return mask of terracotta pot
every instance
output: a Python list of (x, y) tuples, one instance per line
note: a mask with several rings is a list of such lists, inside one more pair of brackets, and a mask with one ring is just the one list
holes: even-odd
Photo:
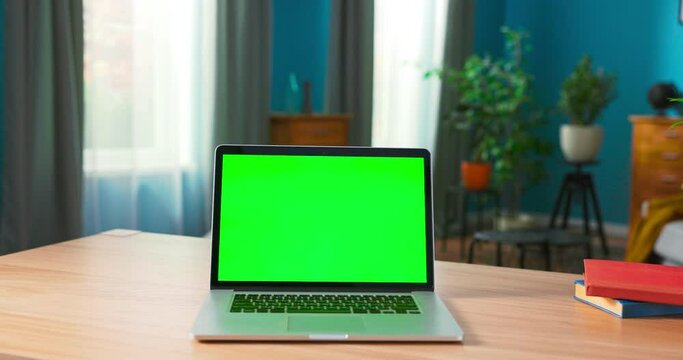
[(468, 190), (472, 190), (474, 191), (486, 189), (489, 185), (492, 169), (492, 164), (488, 162), (471, 162), (463, 161), (461, 164), (461, 173), (464, 187)]

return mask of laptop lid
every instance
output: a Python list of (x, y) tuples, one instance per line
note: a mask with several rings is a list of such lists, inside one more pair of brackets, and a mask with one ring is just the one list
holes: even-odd
[(211, 289), (300, 291), (433, 291), (433, 228), (430, 153), (423, 149), (220, 145), (215, 152), (211, 278)]

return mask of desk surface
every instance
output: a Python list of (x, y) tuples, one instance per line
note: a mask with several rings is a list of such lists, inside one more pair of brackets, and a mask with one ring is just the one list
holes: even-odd
[(665, 358), (681, 358), (683, 353), (683, 317), (654, 318), (621, 320), (572, 299), (574, 275), (443, 262), (436, 263), (436, 289), (465, 331), (464, 344), (267, 343), (237, 343), (203, 344), (190, 340), (188, 332), (208, 290), (210, 242), (205, 239), (144, 233), (115, 235), (102, 234), (0, 257), (0, 353), (43, 358), (185, 358), (192, 355), (204, 358), (285, 358), (308, 359), (350, 359), (385, 358), (395, 359), (436, 358), (595, 358), (616, 357), (624, 359)]

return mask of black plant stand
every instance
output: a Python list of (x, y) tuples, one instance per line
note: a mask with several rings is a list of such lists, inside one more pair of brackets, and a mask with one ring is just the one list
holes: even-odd
[(484, 226), (483, 224), (484, 206), (489, 200), (493, 201), (494, 210), (497, 214), (500, 208), (500, 196), (497, 190), (490, 188), (479, 190), (468, 190), (462, 186), (451, 186), (447, 189), (444, 207), (442, 230), (442, 250), (444, 253), (447, 249), (446, 239), (448, 238), (450, 225), (453, 220), (457, 220), (453, 217), (454, 213), (452, 206), (455, 197), (458, 202), (458, 209), (457, 213), (459, 216), (459, 226), (461, 246), (461, 257), (464, 258), (466, 250), (466, 238), (468, 233), (467, 218), (467, 210), (468, 200), (470, 196), (474, 197), (476, 209), (476, 230), (482, 230)]
[(510, 231), (480, 231), (475, 233), (469, 246), (467, 262), (472, 263), (474, 259), (474, 252), (476, 243), (483, 242), (496, 243), (496, 253), (495, 260), (496, 266), (502, 266), (502, 244), (512, 245), (518, 247), (519, 257), (519, 267), (524, 269), (525, 261), (525, 255), (527, 250), (527, 246), (540, 246), (545, 259), (545, 269), (550, 272), (551, 266), (550, 261), (549, 236), (546, 232), (516, 230)]
[(566, 230), (568, 223), (568, 218), (571, 211), (572, 203), (572, 199), (574, 195), (580, 196), (582, 208), (584, 234), (591, 235), (590, 222), (589, 201), (592, 205), (597, 229), (597, 234), (600, 238), (602, 250), (605, 257), (609, 257), (609, 251), (603, 227), (601, 211), (599, 205), (592, 176), (590, 173), (583, 171), (584, 166), (597, 164), (596, 160), (589, 162), (566, 162), (575, 168), (574, 172), (569, 172), (565, 174), (561, 189), (556, 199), (549, 226), (555, 228), (557, 217), (562, 206), (564, 206), (564, 210), (561, 228)]

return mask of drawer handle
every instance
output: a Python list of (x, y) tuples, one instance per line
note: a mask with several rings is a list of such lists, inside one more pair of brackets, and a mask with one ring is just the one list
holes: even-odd
[(660, 177), (660, 181), (663, 183), (671, 184), (674, 183), (679, 183), (678, 176), (674, 175), (663, 175), (661, 176)]
[(681, 135), (678, 131), (671, 129), (667, 129), (669, 130), (664, 131), (664, 135), (666, 138), (675, 139), (680, 137)]
[(679, 160), (681, 157), (679, 152), (664, 152), (660, 155), (663, 160), (672, 161)]

